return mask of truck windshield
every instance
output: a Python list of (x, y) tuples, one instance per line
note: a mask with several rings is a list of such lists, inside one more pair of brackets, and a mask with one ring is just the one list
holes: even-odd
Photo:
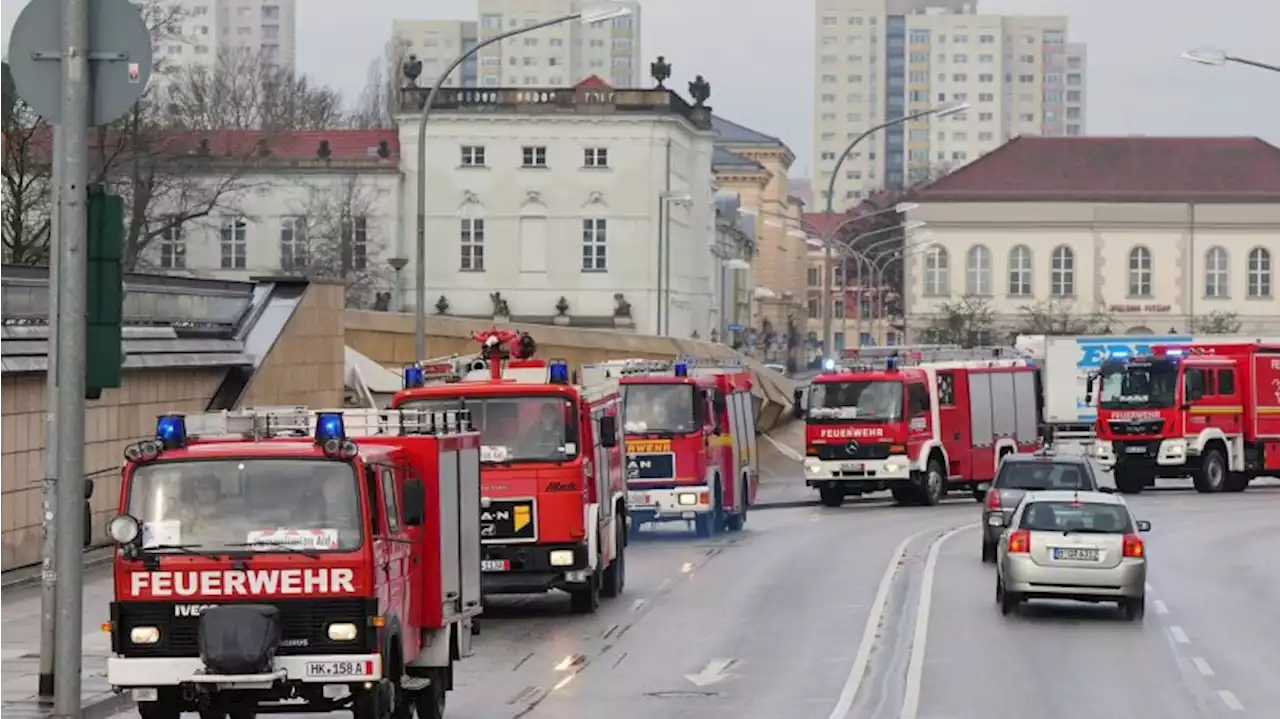
[(504, 396), (487, 396), (414, 399), (400, 403), (399, 408), (436, 412), (464, 409), (469, 411), (473, 423), (482, 436), (481, 462), (489, 463), (536, 462), (558, 462), (572, 459), (578, 455), (576, 413), (574, 403), (560, 396)]
[(671, 434), (689, 433), (699, 429), (695, 415), (695, 404), (696, 387), (682, 383), (668, 384), (642, 384), (624, 385), (624, 423), (626, 433)]
[(902, 419), (903, 391), (902, 383), (897, 381), (848, 381), (815, 383), (811, 388), (808, 409), (808, 418), (815, 419), (895, 421)]
[(1174, 406), (1177, 383), (1177, 368), (1175, 364), (1166, 360), (1132, 361), (1125, 363), (1104, 363), (1101, 369), (1101, 385), (1099, 403), (1101, 409), (1115, 410), (1134, 409), (1155, 409), (1168, 408)]
[(200, 552), (239, 551), (351, 551), (361, 546), (363, 522), (353, 465), (326, 459), (256, 459), (192, 460), (153, 463), (134, 468), (128, 490), (127, 511), (143, 525), (143, 547), (170, 546), (198, 547)]

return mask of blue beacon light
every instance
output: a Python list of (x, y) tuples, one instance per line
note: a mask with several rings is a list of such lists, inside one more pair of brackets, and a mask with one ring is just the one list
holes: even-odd
[(345, 440), (345, 429), (343, 416), (341, 412), (322, 412), (317, 415), (316, 430), (316, 442), (321, 445), (330, 440)]
[(885, 364), (886, 370), (891, 372), (898, 370), (898, 357), (891, 356), (886, 358)]
[(679, 362), (674, 364), (674, 374), (678, 377), (688, 377), (688, 364), (685, 362)]
[(403, 384), (405, 389), (417, 388), (424, 386), (424, 372), (421, 366), (414, 365), (406, 365), (403, 371)]
[(569, 373), (567, 363), (563, 360), (552, 360), (548, 365), (548, 371), (549, 381), (554, 384), (567, 384), (569, 381)]
[(157, 420), (156, 433), (156, 438), (166, 450), (185, 447), (187, 439), (187, 434), (184, 415), (178, 414), (160, 415)]

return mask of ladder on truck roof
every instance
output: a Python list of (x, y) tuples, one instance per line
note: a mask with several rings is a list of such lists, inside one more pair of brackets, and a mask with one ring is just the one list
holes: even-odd
[(1013, 346), (989, 346), (966, 348), (955, 346), (933, 345), (912, 346), (875, 348), (874, 354), (861, 354), (848, 360), (850, 364), (866, 364), (867, 360), (874, 359), (882, 360), (894, 357), (904, 366), (928, 363), (1020, 359), (1028, 357), (1026, 353)]
[(879, 359), (894, 356), (901, 356), (910, 352), (918, 352), (962, 349), (960, 345), (950, 344), (920, 344), (912, 345), (867, 346), (844, 349), (841, 356), (845, 359)]
[(303, 406), (274, 406), (189, 414), (184, 416), (188, 436), (196, 438), (243, 437), (247, 439), (260, 439), (315, 436), (317, 424), (321, 415), (341, 415), (346, 437), (436, 435), (472, 431), (471, 416), (468, 410), (358, 409), (313, 410)]

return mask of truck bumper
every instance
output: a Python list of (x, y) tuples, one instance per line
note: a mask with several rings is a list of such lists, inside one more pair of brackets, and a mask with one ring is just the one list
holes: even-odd
[(109, 657), (107, 663), (107, 680), (115, 688), (151, 688), (187, 685), (202, 685), (212, 690), (239, 689), (268, 689), (280, 683), (339, 684), (375, 681), (382, 679), (381, 655), (376, 654), (344, 654), (340, 655), (303, 655), (274, 657), (271, 672), (247, 675), (210, 675), (199, 657), (173, 657), (151, 658)]
[(1127, 468), (1134, 471), (1149, 471), (1158, 473), (1163, 468), (1176, 469), (1192, 469), (1199, 457), (1190, 455), (1188, 441), (1183, 438), (1170, 438), (1172, 439), (1098, 441), (1095, 445), (1096, 456), (1100, 464), (1109, 469)]
[(683, 521), (691, 520), (702, 514), (710, 513), (713, 509), (714, 496), (708, 485), (691, 485), (673, 488), (628, 490), (628, 510), (633, 522), (642, 524), (652, 522)]
[(911, 479), (911, 463), (907, 455), (893, 455), (885, 459), (879, 460), (823, 461), (808, 456), (804, 461), (804, 469), (806, 484), (811, 487), (822, 487), (843, 486), (847, 484), (858, 484), (906, 481)]
[(483, 595), (540, 593), (555, 589), (568, 589), (585, 583), (590, 575), (588, 551), (586, 544), (524, 544), (520, 545), (485, 545), (482, 549), (482, 565), (481, 586)]

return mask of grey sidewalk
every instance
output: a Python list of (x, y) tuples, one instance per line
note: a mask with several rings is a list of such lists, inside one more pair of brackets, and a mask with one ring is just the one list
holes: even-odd
[[(53, 707), (41, 705), (38, 696), (40, 613), (40, 586), (23, 580), (19, 569), (14, 576), (5, 576), (0, 601), (0, 647), (3, 693), (2, 713), (5, 719), (50, 716)], [(106, 680), (106, 660), (110, 653), (110, 636), (100, 628), (109, 618), (109, 604), (112, 598), (111, 570), (109, 565), (99, 563), (86, 566), (84, 588), (83, 644), (80, 668), (82, 679), (81, 703), (84, 719), (104, 719), (129, 707), (131, 702), (127, 695), (113, 693)]]

